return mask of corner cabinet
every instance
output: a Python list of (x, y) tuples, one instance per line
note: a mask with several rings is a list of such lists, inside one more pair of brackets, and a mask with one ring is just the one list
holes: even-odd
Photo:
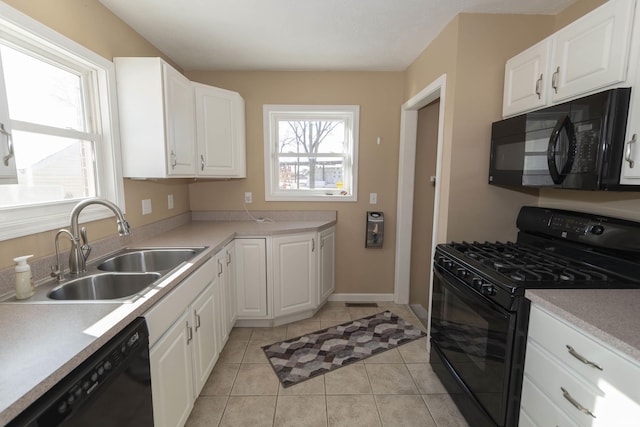
[(585, 95), (625, 81), (630, 50), (635, 0), (610, 0), (552, 35), (546, 39), (507, 61), (505, 68), (505, 80), (503, 100), (503, 116), (505, 117), (536, 109), (544, 106), (566, 101), (579, 95)]
[(274, 317), (286, 316), (308, 310), (312, 310), (316, 307), (317, 295), (316, 259), (317, 233), (304, 233), (292, 235), (273, 237), (271, 242), (272, 258), (272, 268)]
[(618, 427), (637, 426), (640, 418), (640, 364), (611, 348), (555, 315), (534, 304), (531, 310), (525, 365), (519, 426), (524, 427), (563, 426)]
[(160, 58), (139, 58), (119, 57), (114, 59), (116, 73), (123, 167), (123, 176), (134, 178), (153, 178), (190, 177), (195, 175), (195, 141), (196, 135), (194, 90), (189, 80)]
[(195, 107), (197, 130), (197, 175), (207, 177), (242, 178), (246, 176), (245, 108), (243, 99), (238, 93), (198, 83), (192, 83), (195, 91)]
[(160, 58), (119, 57), (114, 59), (116, 72), (123, 168), (123, 176), (133, 178), (176, 178), (189, 177), (216, 178), (246, 178), (245, 117), (244, 101), (238, 93), (192, 82)]
[(318, 304), (324, 303), (335, 290), (335, 226), (318, 233), (319, 249), (318, 254), (319, 258), (318, 267)]

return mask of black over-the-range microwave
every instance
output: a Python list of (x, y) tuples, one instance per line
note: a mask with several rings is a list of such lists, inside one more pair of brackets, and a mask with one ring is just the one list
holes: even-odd
[(620, 185), (620, 176), (625, 147), (625, 136), (631, 88), (617, 88), (492, 123), (489, 183), (504, 186), (547, 187), (567, 189), (598, 190), (640, 190), (640, 185)]

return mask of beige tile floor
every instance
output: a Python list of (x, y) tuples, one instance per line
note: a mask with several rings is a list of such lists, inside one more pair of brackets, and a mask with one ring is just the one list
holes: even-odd
[(378, 302), (379, 308), (346, 308), (344, 303), (329, 302), (313, 318), (283, 326), (270, 328), (234, 328), (227, 343), (186, 424), (187, 427), (208, 427), (212, 426), (237, 427), (285, 426), (326, 427), (348, 426), (469, 427), (429, 366), (425, 337), (375, 356), (285, 389), (280, 384), (260, 346), (314, 331), (347, 321), (367, 316), (388, 309), (417, 326), (423, 327), (407, 306)]

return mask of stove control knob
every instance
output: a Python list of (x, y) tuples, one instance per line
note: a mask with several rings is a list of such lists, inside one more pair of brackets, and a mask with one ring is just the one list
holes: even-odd
[(462, 278), (464, 278), (468, 276), (470, 272), (463, 268), (458, 268), (457, 271), (457, 275)]
[(496, 294), (496, 290), (494, 285), (487, 283), (481, 285), (480, 292), (485, 295), (490, 296), (492, 296)]
[(445, 259), (442, 260), (441, 265), (446, 268), (449, 269), (452, 267), (453, 263), (451, 260), (445, 258)]
[(590, 232), (595, 235), (602, 235), (604, 231), (604, 226), (600, 225), (595, 225), (591, 227)]
[(472, 284), (474, 287), (475, 288), (479, 290), (482, 288), (484, 282), (482, 278), (476, 277), (472, 279)]

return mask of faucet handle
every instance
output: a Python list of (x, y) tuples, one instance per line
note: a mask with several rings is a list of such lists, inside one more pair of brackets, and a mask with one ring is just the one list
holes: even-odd
[(57, 278), (58, 282), (64, 280), (64, 272), (59, 264), (54, 265), (56, 266), (51, 265), (51, 271), (50, 276), (54, 278)]

